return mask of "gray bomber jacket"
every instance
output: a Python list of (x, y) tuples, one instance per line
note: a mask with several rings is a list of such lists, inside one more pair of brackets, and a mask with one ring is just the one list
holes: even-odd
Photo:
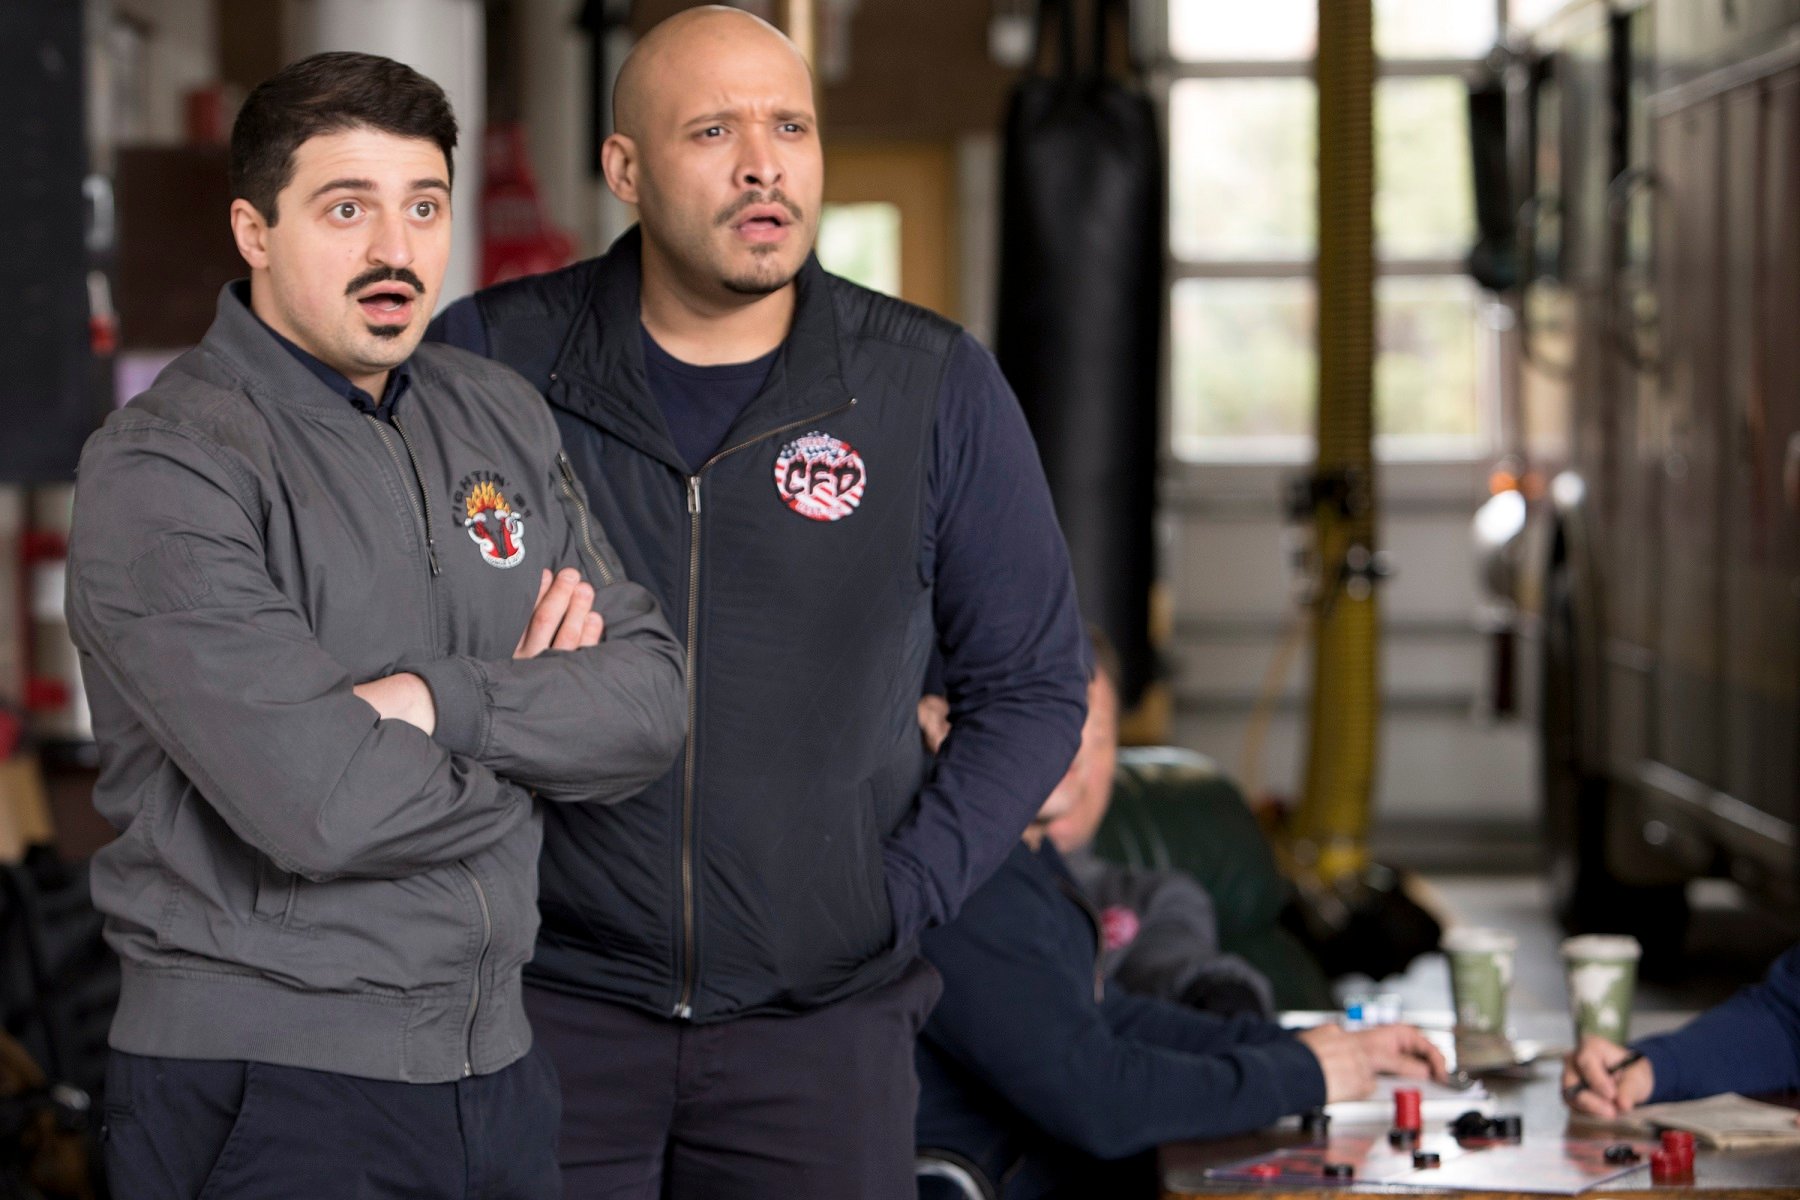
[[(610, 803), (628, 798), (665, 771), (685, 738), (681, 649), (649, 593), (629, 582), (589, 513), (542, 398), (507, 368), (442, 345), (421, 345), (392, 426), (357, 411), (281, 347), (228, 287), (208, 336), (90, 439), (79, 466), (66, 602), (102, 754), (95, 803), (120, 832), (93, 860), (93, 893), (125, 972), (110, 1044), (144, 1055), (253, 1060), (390, 1080), (435, 1082), (502, 1069), (530, 1048), (519, 975), (534, 946), (541, 818), (533, 801)], [(541, 569), (567, 566), (594, 582), (607, 629), (599, 647), (516, 661), (510, 655), (535, 604)], [(377, 716), (351, 687), (402, 669), (419, 673), (439, 708), (436, 734)]]

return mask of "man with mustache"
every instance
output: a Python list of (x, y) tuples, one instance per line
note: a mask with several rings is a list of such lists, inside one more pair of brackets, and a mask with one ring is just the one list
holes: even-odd
[[(441, 333), (517, 368), (547, 393), (574, 461), (632, 572), (661, 599), (688, 645), (691, 736), (680, 762), (637, 804), (552, 812), (542, 862), (543, 927), (526, 994), (535, 1031), (556, 1050), (565, 1096), (561, 1151), (569, 1193), (585, 1197), (911, 1197), (915, 1090), (911, 1043), (939, 989), (935, 973), (916, 956), (919, 931), (948, 919), (1008, 852), (1071, 758), (1084, 717), (1084, 651), (1067, 556), (1027, 427), (991, 356), (948, 320), (828, 275), (811, 255), (822, 202), (822, 160), (811, 73), (791, 43), (766, 23), (733, 8), (701, 7), (675, 15), (641, 40), (621, 70), (604, 161), (609, 186), (642, 220), (602, 258), (489, 290), (445, 312)], [(933, 647), (941, 649), (956, 731), (933, 770), (914, 715)]]
[[(206, 1196), (496, 1197), (547, 1200), (561, 1195), (554, 1150), (559, 1092), (549, 1055), (531, 1045), (519, 975), (535, 939), (540, 810), (623, 801), (666, 770), (684, 735), (681, 650), (648, 592), (629, 582), (573, 477), (542, 399), (506, 369), (445, 346), (418, 346), (449, 259), (454, 115), (438, 86), (390, 59), (348, 53), (313, 56), (253, 90), (233, 128), (231, 227), (251, 277), (224, 289), (207, 337), (91, 438), (79, 466), (67, 603), (103, 759), (94, 801), (120, 834), (94, 857), (93, 892), (124, 970), (105, 1100), (107, 1173), (120, 1200)], [(480, 531), (506, 528), (504, 547)]]

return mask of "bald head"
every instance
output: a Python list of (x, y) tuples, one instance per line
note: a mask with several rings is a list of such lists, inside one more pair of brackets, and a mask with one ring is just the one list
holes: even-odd
[(614, 132), (635, 139), (643, 137), (653, 121), (667, 120), (665, 99), (715, 75), (723, 65), (756, 62), (775, 71), (797, 71), (805, 77), (808, 92), (812, 85), (811, 69), (794, 43), (777, 28), (753, 14), (725, 5), (703, 5), (686, 9), (660, 22), (636, 43), (621, 66), (612, 92)]
[(664, 294), (665, 285), (699, 308), (721, 311), (779, 294), (791, 301), (790, 284), (812, 251), (823, 194), (823, 153), (819, 142), (811, 71), (791, 41), (769, 24), (736, 8), (709, 6), (685, 10), (659, 24), (640, 40), (622, 67), (615, 89), (615, 130), (601, 149), (608, 186), (622, 201), (636, 206), (641, 230), (646, 294)]

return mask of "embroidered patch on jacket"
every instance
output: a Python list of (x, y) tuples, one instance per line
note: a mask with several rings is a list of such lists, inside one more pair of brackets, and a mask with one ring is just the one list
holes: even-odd
[(458, 485), (452, 499), (454, 521), (464, 528), (486, 562), (500, 569), (513, 567), (523, 560), (525, 550), (524, 525), (531, 512), (522, 494), (515, 494), (509, 499), (505, 493), (507, 483), (504, 477), (492, 471), (476, 471), (465, 477)]
[(774, 480), (782, 501), (795, 512), (812, 520), (834, 522), (852, 514), (861, 503), (867, 484), (866, 467), (860, 455), (846, 442), (816, 430), (784, 445), (775, 459)]

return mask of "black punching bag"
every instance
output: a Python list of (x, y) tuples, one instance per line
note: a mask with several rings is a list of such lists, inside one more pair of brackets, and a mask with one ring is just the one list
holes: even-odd
[(1128, 0), (1094, 0), (1091, 42), (1081, 56), (1074, 0), (1040, 0), (1039, 38), (1052, 23), (1060, 28), (1057, 70), (1027, 74), (1011, 97), (1005, 130), (996, 356), (1034, 432), (1069, 548), (1084, 616), (1104, 630), (1118, 650), (1123, 664), (1122, 699), (1132, 706), (1152, 677), (1153, 657), (1149, 634), (1149, 596), (1155, 573), (1154, 525), (1158, 447), (1157, 405), (1163, 299), (1164, 195), (1161, 149), (1153, 106), (1135, 83), (1109, 74), (1109, 16), (1125, 31)]

